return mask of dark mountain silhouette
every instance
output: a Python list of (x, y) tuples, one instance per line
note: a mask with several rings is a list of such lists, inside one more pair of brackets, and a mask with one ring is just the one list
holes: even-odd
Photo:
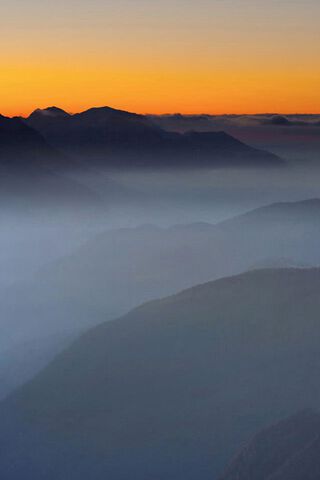
[(32, 120), (36, 121), (37, 118), (42, 118), (43, 121), (43, 117), (64, 117), (69, 116), (71, 115), (62, 109), (54, 106), (51, 107), (47, 107), (46, 109), (36, 109), (29, 117), (30, 120)]
[(250, 443), (242, 449), (221, 478), (221, 480), (246, 480), (250, 479), (269, 480), (318, 480), (320, 476), (320, 415), (313, 411), (307, 410), (301, 412), (262, 431), (254, 437)]
[(274, 270), (269, 269), (244, 274), (204, 284), (163, 299), (145, 304), (120, 319), (102, 324), (85, 334), (35, 378), (1, 404), (0, 475), (3, 480), (22, 478), (37, 480), (45, 475), (47, 479), (113, 479), (134, 478), (216, 479), (233, 453), (258, 430), (307, 406), (316, 408), (320, 400), (319, 370), (320, 362), (319, 347), (320, 269)]
[(149, 167), (154, 168), (163, 166), (168, 167), (215, 167), (240, 165), (265, 166), (278, 166), (284, 163), (276, 156), (264, 151), (252, 148), (223, 132), (189, 132), (182, 134), (166, 131), (162, 129), (145, 116), (118, 110), (107, 107), (93, 108), (81, 113), (71, 115), (55, 107), (42, 110), (35, 110), (25, 122), (39, 131), (51, 145), (86, 163), (102, 165), (109, 167)]
[(39, 132), (27, 125), (19, 118), (8, 118), (0, 115), (0, 196), (2, 211), (8, 211), (5, 209), (13, 209), (34, 212), (49, 204), (54, 202), (55, 207), (72, 208), (85, 206), (89, 208), (96, 207), (99, 202), (96, 196), (88, 188), (62, 174), (66, 164), (73, 162), (49, 144)]
[[(141, 196), (132, 189), (127, 188), (108, 178), (104, 177), (103, 182), (103, 196), (95, 193), (86, 183), (73, 176), (66, 175), (66, 171), (75, 171), (79, 168), (77, 162), (71, 157), (50, 145), (41, 133), (18, 117), (8, 118), (0, 115), (0, 196), (2, 211), (12, 210), (16, 212), (28, 212), (32, 214), (45, 207), (52, 206), (54, 210), (61, 208), (74, 211), (75, 215), (82, 212), (102, 209), (111, 202), (136, 201), (141, 200)], [(40, 110), (34, 113), (35, 118), (40, 115), (44, 122), (68, 116), (66, 112), (55, 107), (44, 110)], [(91, 171), (87, 169), (85, 173), (89, 175)]]
[(31, 166), (45, 166), (48, 161), (58, 161), (59, 155), (57, 151), (50, 147), (40, 133), (27, 125), (20, 119), (16, 117), (12, 118), (8, 118), (0, 115), (0, 164), (2, 168), (4, 165), (12, 167)]

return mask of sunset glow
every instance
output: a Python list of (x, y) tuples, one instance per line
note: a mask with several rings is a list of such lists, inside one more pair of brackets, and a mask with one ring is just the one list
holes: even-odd
[(159, 2), (152, 0), (104, 0), (30, 1), (13, 0), (0, 7), (1, 27), (0, 112), (5, 115), (26, 115), (36, 107), (57, 105), (71, 112), (83, 110), (92, 106), (106, 105), (143, 113), (165, 113), (170, 112), (201, 113), (306, 112), (315, 113), (320, 111), (320, 93), (319, 32), (320, 4), (317, 0), (292, 1), (233, 0), (231, 10), (229, 0), (180, 0)]

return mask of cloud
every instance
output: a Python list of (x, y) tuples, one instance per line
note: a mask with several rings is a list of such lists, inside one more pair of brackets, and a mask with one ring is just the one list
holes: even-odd
[(320, 126), (319, 116), (316, 116), (316, 122), (314, 119), (310, 120), (304, 120), (303, 117), (292, 117), (288, 118), (287, 116), (281, 115), (272, 115), (271, 117), (264, 119), (261, 123), (261, 125), (287, 126), (289, 127), (294, 126), (316, 127)]
[(228, 127), (268, 127), (266, 126), (275, 127), (320, 127), (320, 115), (294, 115), (272, 114), (260, 114), (258, 115), (250, 115), (216, 116), (212, 118), (215, 122)]

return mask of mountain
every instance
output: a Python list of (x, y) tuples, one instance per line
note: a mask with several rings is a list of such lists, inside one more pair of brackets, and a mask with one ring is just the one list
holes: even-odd
[(75, 206), (90, 209), (97, 208), (98, 202), (97, 196), (82, 184), (63, 175), (64, 166), (72, 161), (49, 145), (42, 135), (18, 118), (8, 118), (0, 115), (0, 188), (1, 212), (15, 211), (34, 214), (50, 204), (56, 209), (65, 208), (73, 209)]
[(306, 161), (317, 161), (319, 157), (320, 147), (319, 129), (320, 123), (320, 116), (316, 114), (312, 115), (296, 114), (288, 115), (272, 113), (268, 114), (244, 115), (211, 115), (207, 114), (195, 115), (170, 114), (166, 115), (149, 115), (150, 120), (165, 130), (183, 133), (187, 131), (215, 131), (222, 130), (247, 144), (276, 153), (287, 160), (300, 160), (305, 169)]
[(67, 113), (67, 112), (60, 108), (53, 106), (52, 107), (48, 107), (45, 109), (37, 109), (29, 116), (29, 120), (32, 121), (36, 122), (38, 118), (43, 120), (45, 116), (46, 117), (49, 118), (56, 117), (54, 118), (61, 117), (66, 117), (71, 115)]
[(319, 370), (320, 362), (319, 347), (320, 269), (266, 269), (203, 284), (170, 297), (147, 303), (117, 320), (104, 323), (85, 334), (30, 382), (7, 398), (0, 406), (1, 426), (0, 475), (3, 480), (20, 478), (38, 480), (45, 474), (47, 479), (99, 479), (148, 478), (185, 480), (218, 478), (231, 455), (257, 431), (305, 407), (316, 408), (320, 400)]
[[(72, 158), (50, 144), (38, 130), (29, 125), (22, 119), (17, 117), (9, 118), (0, 115), (0, 187), (1, 212), (27, 212), (33, 215), (50, 206), (55, 211), (61, 208), (68, 211), (72, 210), (75, 215), (82, 211), (94, 212), (105, 209), (104, 203), (109, 204), (113, 202), (134, 201), (141, 196), (132, 189), (127, 188), (108, 178), (103, 177), (103, 196), (90, 187), (90, 182), (68, 174), (78, 169), (77, 162)], [(39, 111), (34, 113), (35, 118), (40, 115), (44, 123), (48, 120), (62, 118), (69, 115), (58, 108), (52, 107), (44, 111)]]
[(50, 108), (33, 112), (25, 121), (29, 125), (41, 133), (51, 145), (72, 156), (82, 163), (106, 166), (110, 168), (137, 167), (151, 168), (168, 167), (215, 167), (243, 165), (260, 166), (278, 166), (284, 163), (277, 156), (261, 150), (254, 149), (223, 132), (187, 132), (183, 134), (165, 131), (146, 116), (136, 114), (107, 107), (93, 108), (83, 112), (71, 115), (56, 107)]
[(46, 366), (61, 351), (72, 342), (79, 332), (70, 332), (70, 339), (67, 334), (38, 338), (36, 342), (31, 340), (31, 341), (22, 342), (0, 353), (0, 400), (6, 397), (9, 391), (12, 391), (30, 379), (34, 377), (35, 373), (39, 371)]
[(147, 225), (136, 228), (126, 228), (102, 233), (79, 248), (72, 254), (50, 263), (31, 278), (0, 292), (0, 311), (2, 338), (0, 342), (0, 351), (27, 341), (36, 343), (38, 352), (44, 336), (63, 337), (64, 333), (70, 339), (70, 331), (76, 332), (91, 327), (105, 319), (113, 319), (142, 303), (159, 297), (163, 297), (200, 283), (239, 273), (253, 268), (270, 267), (315, 266), (320, 265), (320, 200), (313, 199), (305, 201), (288, 203), (279, 203), (260, 208), (216, 225), (201, 223), (163, 228)]
[[(320, 200), (312, 199), (306, 201), (274, 204), (254, 210), (248, 213), (214, 225), (199, 223), (162, 228), (149, 225), (110, 231), (100, 234), (69, 257), (64, 258), (40, 272), (37, 278), (41, 285), (50, 285), (50, 291), (67, 291), (74, 297), (87, 303), (89, 291), (92, 295), (90, 304), (106, 312), (106, 309), (116, 315), (158, 296), (165, 296), (192, 285), (225, 276), (239, 273), (248, 269), (255, 265), (281, 265), (280, 259), (291, 259), (291, 265), (320, 265), (319, 243), (320, 239)], [(122, 291), (127, 291), (124, 299)], [(123, 310), (119, 312), (119, 305)]]
[(269, 480), (318, 480), (320, 476), (320, 415), (314, 411), (306, 410), (263, 430), (253, 438), (249, 444), (241, 450), (220, 480), (246, 480), (250, 479)]
[(31, 161), (38, 166), (46, 165), (45, 162), (59, 159), (59, 154), (51, 147), (47, 143), (40, 133), (27, 125), (20, 119), (16, 117), (12, 118), (8, 118), (0, 115), (0, 163), (1, 167), (5, 166), (18, 167), (24, 166)]

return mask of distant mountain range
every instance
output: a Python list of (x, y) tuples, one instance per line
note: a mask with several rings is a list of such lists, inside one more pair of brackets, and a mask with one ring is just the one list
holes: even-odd
[(167, 131), (183, 133), (191, 130), (195, 131), (208, 132), (222, 130), (242, 141), (250, 145), (273, 152), (287, 159), (301, 160), (305, 161), (308, 159), (318, 160), (320, 149), (320, 137), (319, 133), (320, 121), (320, 114), (291, 114), (271, 113), (269, 114), (256, 114), (212, 115), (208, 114), (192, 115), (175, 114), (161, 115), (149, 115), (150, 120)]
[(149, 117), (105, 107), (93, 108), (83, 112), (72, 115), (56, 107), (51, 107), (46, 109), (34, 111), (28, 118), (24, 120), (26, 124), (39, 132), (51, 146), (88, 165), (92, 164), (105, 166), (109, 168), (125, 168), (136, 167), (153, 168), (166, 167), (187, 168), (242, 166), (277, 166), (284, 164), (282, 160), (274, 154), (252, 148), (227, 134), (221, 131), (217, 132), (187, 132), (183, 134), (168, 132), (155, 124)]
[(318, 480), (320, 476), (320, 416), (317, 412), (310, 410), (305, 410), (258, 433), (247, 446), (243, 448), (231, 463), (221, 480), (246, 480), (250, 479), (269, 480)]
[[(24, 350), (26, 342), (36, 342), (37, 346), (31, 353), (41, 347), (43, 337), (53, 338), (65, 335), (69, 338), (105, 319), (113, 319), (142, 303), (160, 297), (164, 297), (194, 285), (252, 269), (268, 267), (320, 266), (320, 200), (314, 199), (306, 201), (275, 204), (257, 209), (216, 225), (199, 223), (162, 228), (148, 225), (137, 228), (116, 230), (103, 233), (88, 242), (71, 255), (49, 264), (26, 282), (22, 282), (0, 293), (1, 328), (3, 335), (0, 339), (0, 349), (9, 348)], [(17, 384), (28, 378), (23, 371), (14, 377)], [(12, 384), (12, 379), (6, 380), (3, 372), (2, 383)], [(49, 342), (46, 342), (45, 359), (49, 354)], [(52, 343), (52, 352), (57, 351), (57, 342)], [(16, 361), (21, 365), (20, 356)]]
[[(196, 284), (229, 275), (236, 274), (255, 267), (280, 266), (284, 267), (297, 266), (320, 266), (320, 254), (318, 246), (320, 239), (320, 200), (312, 199), (306, 201), (287, 203), (278, 203), (256, 209), (247, 213), (217, 224), (196, 223), (187, 225), (178, 225), (168, 228), (161, 228), (150, 225), (134, 228), (114, 230), (100, 234), (74, 253), (43, 269), (35, 279), (38, 285), (44, 286), (58, 295), (68, 289), (70, 295), (82, 303), (84, 308), (91, 307), (114, 316), (153, 298), (167, 295)], [(38, 291), (38, 287), (34, 287), (34, 291)], [(123, 291), (127, 292), (123, 299)]]
[[(15, 392), (0, 404), (0, 476), (2, 480), (30, 479), (41, 480), (45, 471), (46, 480), (88, 480), (135, 478), (139, 479), (216, 480), (233, 453), (257, 431), (306, 407), (316, 408), (320, 401), (319, 367), (320, 363), (319, 347), (320, 269), (266, 269), (227, 278), (197, 286), (172, 296), (145, 304), (118, 320), (104, 323), (85, 334), (29, 383)], [(276, 459), (265, 457), (265, 464), (283, 461), (285, 450), (308, 442), (311, 421), (295, 441), (275, 435), (274, 446)], [(254, 448), (248, 457), (250, 462), (255, 454), (259, 452)], [(236, 479), (263, 478), (245, 475)], [(258, 473), (264, 467), (257, 461)], [(285, 480), (303, 477), (279, 477)]]
[[(90, 189), (71, 178), (69, 174), (97, 174), (97, 171), (116, 169), (120, 171), (139, 168), (154, 170), (163, 169), (182, 169), (232, 167), (277, 167), (284, 165), (284, 161), (277, 156), (266, 151), (253, 148), (222, 131), (212, 132), (190, 132), (182, 133), (168, 132), (157, 125), (148, 117), (106, 107), (94, 108), (78, 114), (71, 115), (56, 107), (52, 107), (42, 110), (36, 110), (27, 118), (8, 118), (0, 115), (0, 199), (3, 206), (14, 206), (32, 209), (56, 201), (56, 206), (61, 205), (74, 207), (78, 201), (81, 207), (86, 203), (90, 208), (98, 203), (96, 196)], [(107, 201), (111, 198), (132, 198), (134, 202), (136, 197), (119, 185), (117, 193), (113, 187), (109, 195), (110, 182), (106, 180), (102, 197)]]

